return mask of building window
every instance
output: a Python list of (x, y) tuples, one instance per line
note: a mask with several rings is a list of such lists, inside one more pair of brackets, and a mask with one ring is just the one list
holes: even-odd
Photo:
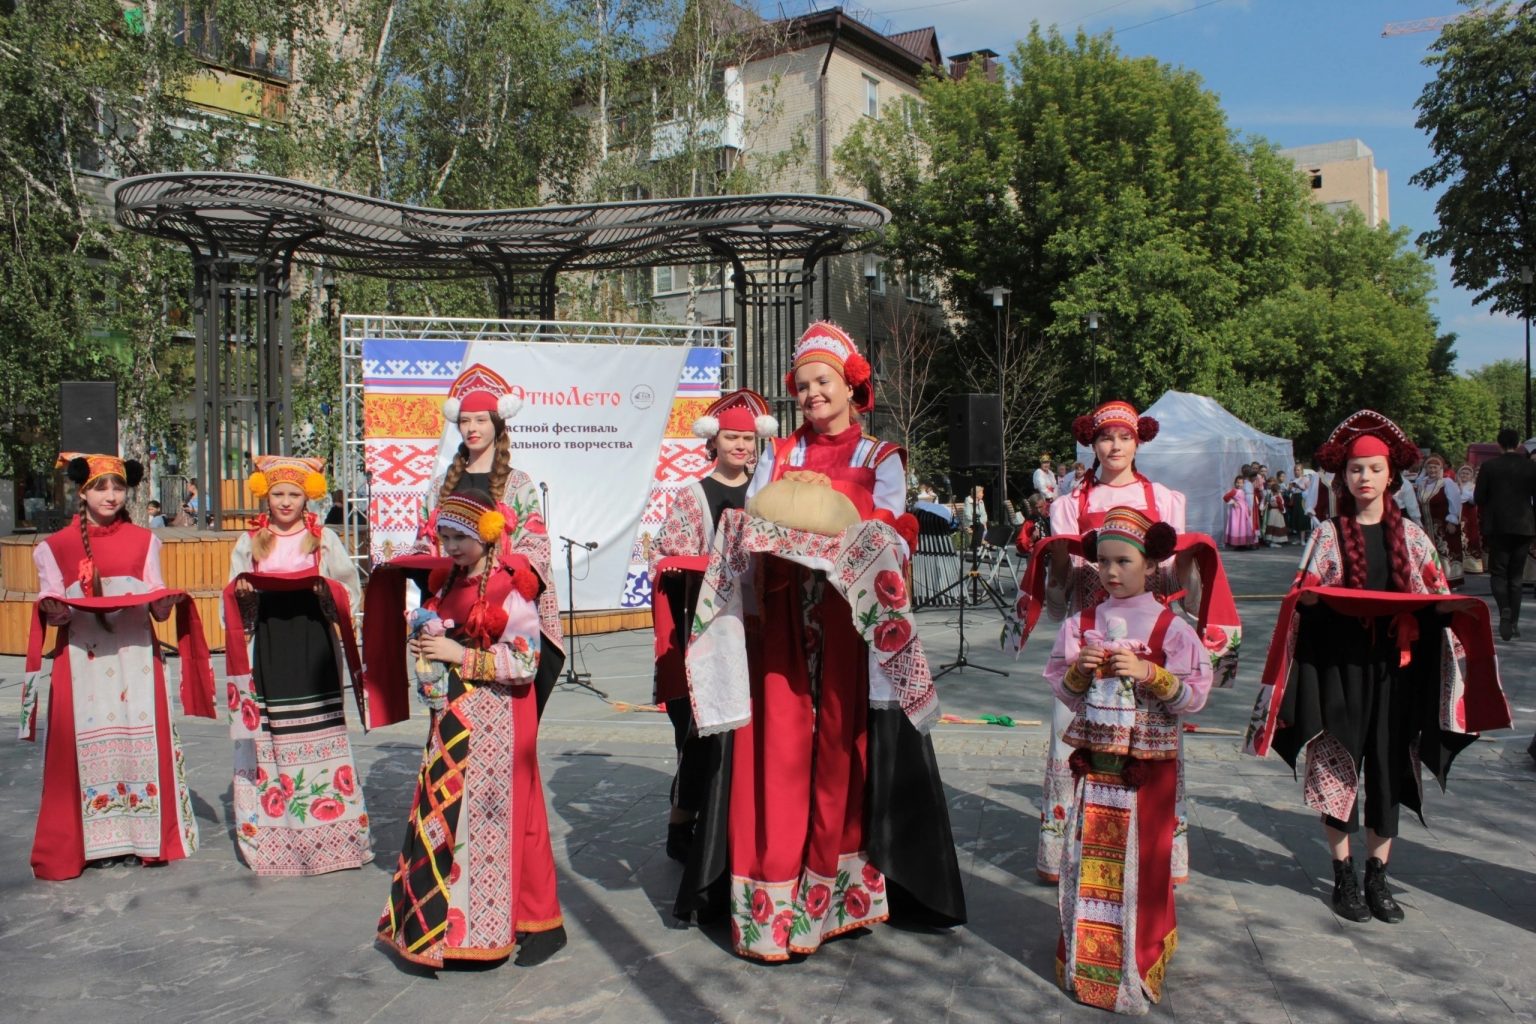
[(938, 289), (936, 279), (929, 273), (913, 271), (907, 275), (907, 297), (909, 301), (927, 304), (938, 304)]
[(864, 76), (865, 94), (865, 102), (864, 115), (873, 118), (879, 118), (879, 82), (872, 77)]
[(658, 266), (653, 269), (653, 294), (660, 295), (674, 293), (680, 290), (681, 277), (675, 273), (675, 268), (671, 266)]
[(1319, 168), (1310, 172), (1310, 185), (1313, 190), (1321, 189), (1323, 185), (1323, 177)]
[(867, 278), (868, 286), (873, 294), (882, 296), (886, 294), (885, 264), (883, 260), (878, 260), (874, 268), (875, 272), (872, 278)]

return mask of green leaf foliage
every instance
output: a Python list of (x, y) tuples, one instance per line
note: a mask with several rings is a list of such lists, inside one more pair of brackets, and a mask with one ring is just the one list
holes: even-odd
[[(1337, 216), (1314, 204), (1296, 167), (1261, 139), (1238, 138), (1228, 125), (1218, 99), (1189, 71), (1120, 53), (1109, 36), (1064, 36), (1036, 28), (1014, 50), (1006, 76), (928, 81), (915, 116), (861, 123), (839, 152), (840, 167), (894, 213), (885, 249), (898, 263), (938, 275), (963, 322), (950, 363), (966, 361), (966, 336), (990, 337), (993, 310), (977, 289), (999, 283), (1012, 289), (1013, 312), (1026, 332), (1045, 338), (1052, 357), (1044, 369), (1055, 388), (1034, 432), (1041, 447), (1062, 449), (1071, 419), (1102, 399), (1120, 396), (1144, 406), (1171, 388), (1209, 394), (1261, 429), (1294, 438), (1305, 454), (1346, 414), (1371, 405), (1416, 431), (1451, 433), (1440, 409), (1454, 356), (1430, 312), (1433, 271), (1402, 230), (1369, 226), (1356, 210)], [(1452, 393), (1476, 390), (1464, 380)]]

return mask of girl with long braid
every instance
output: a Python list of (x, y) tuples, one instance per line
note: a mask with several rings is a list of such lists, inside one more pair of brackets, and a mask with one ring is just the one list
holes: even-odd
[(406, 960), (441, 968), (445, 961), (494, 961), (515, 954), (518, 966), (541, 964), (566, 944), (537, 753), (538, 720), (533, 682), (540, 662), (537, 599), (540, 583), (525, 561), (507, 559), (504, 516), (486, 492), (473, 490), (448, 495), (434, 514), (439, 548), (452, 563), (431, 573), (419, 617), (429, 617), (439, 628), (419, 630), (410, 642), (423, 698), (431, 710), (430, 731), (389, 899), (379, 923), (379, 938)]
[[(1314, 530), (1291, 593), (1282, 605), (1246, 743), (1249, 752), (1262, 756), (1272, 747), (1294, 768), (1305, 750), (1305, 800), (1320, 813), (1333, 864), (1332, 908), (1345, 920), (1397, 922), (1405, 915), (1388, 888), (1387, 867), (1402, 805), (1422, 816), (1421, 762), (1443, 786), (1452, 760), (1484, 730), (1508, 727), (1511, 718), (1499, 682), (1486, 604), (1471, 598), (1452, 598), (1432, 540), (1392, 500), (1404, 470), (1419, 458), (1415, 446), (1394, 423), (1372, 410), (1360, 410), (1339, 425), (1317, 454), (1317, 466), (1335, 475), (1338, 514)], [(1350, 836), (1360, 828), (1362, 787), (1367, 856), (1363, 895), (1351, 853)]]
[[(540, 712), (565, 663), (559, 601), (551, 566), (551, 547), (545, 526), (539, 486), (524, 472), (513, 466), (507, 421), (518, 414), (522, 404), (502, 377), (479, 363), (467, 367), (456, 379), (443, 406), (445, 433), (438, 455), (438, 469), (430, 486), (417, 549), (436, 553), (435, 508), (450, 495), (465, 490), (480, 490), (492, 496), (506, 520), (506, 547), (509, 553), (524, 558), (541, 583), (538, 599), (541, 658), (535, 688)], [(455, 430), (461, 439), (455, 447), (450, 445)]]
[[(160, 540), (150, 531), (131, 522), (127, 508), (128, 492), (143, 477), (140, 464), (114, 456), (65, 454), (59, 460), (78, 489), (79, 507), (74, 520), (33, 549), (40, 595), (34, 619), (22, 703), (22, 739), (34, 739), (44, 623), (58, 627), (60, 637), (51, 672), (43, 788), (31, 860), (37, 878), (55, 880), (77, 877), (90, 862), (138, 861), (149, 865), (190, 857), (199, 842), (179, 743), (171, 719), (171, 703), (150, 619), (165, 621), (174, 606), (189, 607), (185, 593), (165, 590), (160, 567)], [(182, 636), (182, 703), (187, 713), (213, 717), (212, 676), (200, 627), (193, 611), (178, 615), (178, 631)]]

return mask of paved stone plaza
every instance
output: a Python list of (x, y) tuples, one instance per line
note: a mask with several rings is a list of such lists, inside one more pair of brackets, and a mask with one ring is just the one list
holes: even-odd
[[(257, 879), (237, 861), (230, 831), (230, 745), (225, 727), (206, 720), (179, 719), (203, 842), (194, 858), (158, 869), (109, 867), (65, 883), (34, 882), (27, 865), (42, 762), (42, 747), (0, 739), (0, 1007), (5, 1019), (36, 1022), (428, 1021), (677, 1021), (1109, 1021), (1108, 1014), (1077, 1006), (1054, 985), (1055, 891), (1034, 881), (1035, 827), (1046, 727), (936, 727), (934, 738), (947, 786), (972, 920), (950, 933), (884, 927), (837, 940), (805, 961), (770, 967), (734, 958), (725, 927), (680, 928), (669, 914), (679, 870), (661, 851), (672, 758), (670, 726), (662, 714), (618, 712), (587, 693), (558, 691), (546, 711), (540, 746), (570, 945), (548, 965), (432, 972), (402, 964), (372, 944), (410, 798), (426, 719), (354, 737), (378, 855), (367, 869), (307, 879)], [(1409, 916), (1400, 926), (1341, 922), (1329, 910), (1330, 867), (1320, 830), (1283, 762), (1244, 757), (1232, 736), (1188, 736), (1192, 878), (1177, 894), (1181, 941), (1156, 1018), (1203, 1022), (1536, 1021), (1536, 771), (1525, 751), (1536, 716), (1536, 612), (1530, 613), (1526, 641), (1499, 645), (1517, 731), (1486, 736), (1458, 759), (1447, 796), (1429, 782), (1426, 829), (1407, 816), (1393, 859), (1395, 889)], [(1017, 663), (998, 652), (996, 612), (967, 613), (974, 662), (1011, 672), (1006, 679), (967, 669), (939, 681), (944, 710), (967, 717), (990, 711), (1049, 722), (1051, 694), (1039, 676), (1050, 642), (1048, 626)], [(1230, 556), (1228, 563), (1245, 625), (1245, 660), (1235, 689), (1216, 692), (1198, 724), (1235, 731), (1245, 724), (1278, 602), (1298, 555), (1293, 549)], [(581, 640), (580, 659), (616, 701), (649, 699), (649, 633), (624, 633)], [(951, 661), (957, 646), (953, 609), (918, 616), (931, 661)], [(0, 730), (14, 738), (21, 661), (0, 659)]]

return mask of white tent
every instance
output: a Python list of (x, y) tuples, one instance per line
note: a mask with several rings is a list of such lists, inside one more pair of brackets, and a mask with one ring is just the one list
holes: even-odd
[[(1225, 507), (1222, 499), (1242, 465), (1253, 462), (1264, 463), (1272, 473), (1283, 469), (1289, 479), (1294, 469), (1293, 442), (1262, 433), (1234, 416), (1212, 398), (1190, 393), (1169, 391), (1143, 413), (1159, 420), (1160, 434), (1137, 451), (1137, 469), (1151, 480), (1183, 493), (1186, 498), (1186, 530), (1208, 534), (1221, 544), (1225, 528)], [(1078, 458), (1086, 465), (1092, 465), (1092, 450), (1078, 447)]]

